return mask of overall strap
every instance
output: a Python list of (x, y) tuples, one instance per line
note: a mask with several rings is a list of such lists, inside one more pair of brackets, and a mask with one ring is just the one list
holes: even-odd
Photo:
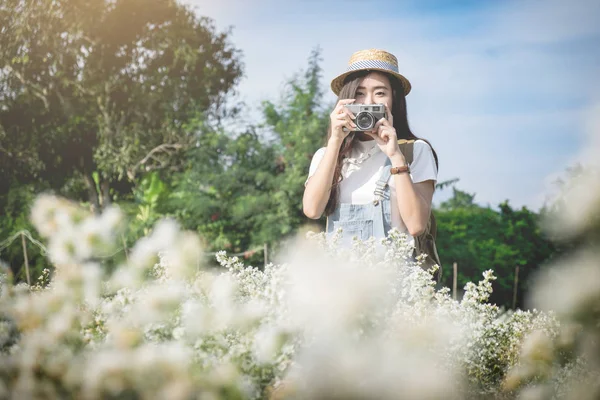
[(391, 175), (391, 160), (387, 157), (379, 179), (376, 183), (376, 187), (374, 193), (374, 199), (373, 204), (377, 206), (381, 200), (385, 199), (389, 199), (390, 197), (389, 190), (385, 190), (388, 188), (388, 181)]

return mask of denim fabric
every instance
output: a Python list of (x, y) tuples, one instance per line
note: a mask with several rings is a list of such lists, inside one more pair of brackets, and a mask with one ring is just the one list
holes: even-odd
[(386, 237), (391, 227), (391, 211), (389, 179), (391, 163), (388, 158), (385, 164), (381, 175), (377, 183), (373, 198), (373, 202), (366, 204), (362, 204), (340, 203), (332, 214), (327, 217), (327, 234), (333, 234), (338, 228), (342, 228), (342, 234), (341, 243), (345, 245), (351, 244), (353, 237), (357, 237), (362, 240), (366, 240), (371, 237), (382, 238)]

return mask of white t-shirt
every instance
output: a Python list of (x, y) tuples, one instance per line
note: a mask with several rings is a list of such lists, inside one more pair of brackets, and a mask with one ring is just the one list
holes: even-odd
[[(340, 203), (365, 204), (372, 202), (374, 198), (375, 185), (382, 173), (387, 157), (379, 148), (374, 140), (368, 141), (360, 141), (356, 140), (348, 157), (355, 160), (367, 156), (365, 160), (358, 164), (345, 162), (342, 168), (343, 179), (340, 185), (339, 199)], [(413, 161), (410, 167), (410, 174), (413, 184), (429, 180), (437, 181), (437, 168), (431, 147), (424, 140), (415, 140), (413, 150)], [(400, 216), (397, 203), (393, 174), (387, 182), (390, 186), (392, 227), (396, 227), (401, 232), (409, 233)], [(314, 174), (325, 153), (325, 147), (318, 150), (314, 155), (311, 162), (308, 179)]]

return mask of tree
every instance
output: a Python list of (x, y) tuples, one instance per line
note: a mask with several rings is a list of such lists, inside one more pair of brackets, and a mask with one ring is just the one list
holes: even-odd
[[(172, 193), (165, 212), (174, 214), (189, 228), (198, 230), (204, 237), (210, 249), (237, 252), (262, 247), (265, 242), (273, 248), (287, 236), (294, 234), (307, 220), (302, 211), (302, 193), (312, 155), (324, 141), (328, 122), (328, 107), (323, 107), (319, 79), (321, 71), (319, 64), (320, 51), (316, 48), (309, 57), (308, 68), (289, 81), (279, 103), (263, 102), (264, 123), (259, 126), (250, 126), (241, 133), (224, 132), (216, 130), (204, 134), (201, 145), (189, 152), (190, 160), (185, 171), (174, 180)], [(257, 262), (262, 259), (262, 253), (251, 260)]]
[(484, 270), (493, 269), (498, 278), (494, 283), (493, 301), (500, 305), (511, 307), (515, 272), (515, 267), (519, 265), (519, 289), (518, 306), (522, 306), (524, 294), (528, 287), (528, 279), (534, 271), (542, 265), (556, 253), (556, 249), (550, 240), (540, 229), (540, 216), (524, 207), (519, 210), (513, 210), (507, 202), (500, 204), (498, 210), (480, 206), (474, 203), (475, 195), (464, 192), (454, 188), (454, 196), (447, 201), (442, 203), (438, 209), (434, 210), (438, 223), (437, 247), (444, 268), (443, 275), (444, 284), (450, 287), (452, 280), (452, 269), (447, 267), (457, 261), (459, 268), (459, 286), (463, 286), (466, 282), (479, 279)]
[(316, 151), (325, 143), (329, 121), (329, 114), (334, 105), (324, 104), (320, 81), (321, 73), (320, 60), (320, 48), (315, 48), (309, 57), (307, 69), (298, 75), (288, 83), (288, 88), (283, 94), (280, 104), (265, 102), (263, 108), (265, 119), (265, 127), (276, 136), (276, 144), (279, 148), (279, 161), (282, 167), (282, 173), (277, 176), (276, 190), (273, 194), (275, 210), (268, 215), (267, 225), (273, 228), (273, 235), (286, 235), (291, 233), (307, 221), (302, 209), (302, 201), (304, 186), (312, 157)]
[(202, 136), (201, 145), (189, 151), (187, 167), (184, 172), (175, 175), (171, 183), (172, 187), (169, 197), (161, 211), (175, 216), (188, 229), (197, 230), (205, 240), (207, 248), (212, 251), (225, 250), (236, 253), (257, 247), (276, 238), (268, 237), (264, 234), (267, 215), (271, 212), (273, 205), (272, 197), (274, 178), (278, 172), (277, 159), (274, 149), (270, 144), (262, 142), (252, 126), (246, 131), (234, 136), (230, 133), (218, 131), (207, 132)]
[(242, 74), (238, 51), (228, 43), (228, 33), (217, 33), (210, 19), (199, 18), (188, 8), (172, 0), (0, 0), (0, 175), (21, 182), (47, 180), (58, 190), (71, 175), (84, 181), (89, 202), (97, 209), (110, 202), (111, 187), (121, 182), (132, 184), (140, 173), (170, 167), (196, 139), (191, 121), (217, 119), (225, 112), (221, 105)]
[(440, 204), (440, 210), (448, 210), (462, 208), (473, 208), (478, 206), (474, 202), (475, 194), (471, 194), (458, 190), (453, 186), (453, 196), (449, 199), (445, 201)]

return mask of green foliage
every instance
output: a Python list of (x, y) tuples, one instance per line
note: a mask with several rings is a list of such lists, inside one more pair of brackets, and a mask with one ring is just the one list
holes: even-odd
[(186, 229), (198, 230), (211, 250), (224, 249), (235, 252), (244, 251), (254, 246), (261, 245), (268, 239), (264, 237), (265, 224), (264, 215), (269, 212), (272, 202), (270, 195), (272, 190), (273, 176), (277, 173), (276, 156), (272, 147), (261, 142), (256, 132), (250, 130), (233, 138), (223, 132), (213, 131), (206, 132), (199, 138), (199, 146), (188, 154), (190, 162), (185, 172), (176, 176), (173, 182), (173, 188), (168, 199), (167, 212), (174, 214)]
[[(327, 128), (327, 113), (322, 107), (322, 93), (318, 83), (321, 71), (319, 64), (319, 49), (310, 55), (308, 69), (290, 81), (279, 104), (268, 102), (263, 103), (264, 124), (260, 127), (272, 140), (261, 138), (253, 126), (238, 135), (207, 129), (200, 135), (198, 145), (188, 153), (190, 161), (185, 171), (174, 179), (168, 212), (175, 214), (186, 228), (198, 230), (212, 250), (227, 250), (234, 253), (251, 249), (262, 248), (263, 244), (276, 245), (286, 236), (293, 234), (306, 220), (303, 214), (301, 202), (306, 176), (311, 159), (319, 144), (323, 142)], [(262, 262), (262, 254), (258, 254), (249, 261)]]
[(513, 210), (507, 202), (500, 204), (498, 211), (474, 203), (474, 195), (455, 189), (453, 197), (440, 205), (439, 209), (435, 210), (438, 226), (437, 246), (444, 269), (443, 274), (444, 285), (452, 286), (452, 265), (455, 261), (458, 265), (458, 284), (459, 288), (488, 269), (494, 270), (498, 278), (495, 284), (492, 302), (511, 308), (515, 273), (515, 268), (519, 265), (519, 293), (517, 306), (523, 306), (523, 292), (528, 286), (527, 280), (533, 271), (549, 259), (556, 251), (554, 245), (542, 232), (540, 226), (540, 216), (524, 207), (519, 210)]
[(119, 205), (126, 215), (129, 222), (123, 239), (124, 245), (128, 247), (142, 237), (149, 235), (152, 228), (161, 217), (164, 217), (164, 206), (169, 194), (167, 184), (160, 177), (158, 171), (154, 171), (144, 176), (135, 187), (133, 191), (133, 200), (119, 203)]
[[(196, 131), (200, 123), (215, 123), (236, 109), (225, 107), (226, 97), (240, 78), (242, 69), (239, 52), (230, 44), (228, 33), (217, 32), (211, 20), (197, 16), (181, 2), (166, 0), (138, 0), (124, 1), (96, 0), (0, 0), (0, 177), (0, 197), (14, 196), (15, 201), (0, 200), (0, 213), (3, 217), (0, 240), (8, 237), (26, 225), (31, 194), (50, 189), (77, 201), (84, 201), (96, 211), (116, 200), (124, 204), (133, 222), (129, 234), (133, 240), (147, 230), (161, 213), (158, 201), (143, 196), (160, 189), (146, 184), (147, 178), (156, 183), (157, 176), (144, 177), (151, 171), (166, 170), (165, 182), (171, 170), (184, 163), (183, 151), (196, 143)], [(14, 244), (7, 253), (0, 254), (15, 269), (24, 262)]]
[[(30, 208), (36, 195), (35, 188), (31, 185), (23, 185), (19, 186), (15, 186), (4, 195), (0, 195), (0, 207), (5, 211), (0, 220), (0, 261), (4, 260), (7, 262), (14, 276), (15, 281), (20, 282), (26, 281), (25, 264), (25, 257), (22, 244), (22, 239), (17, 237), (9, 243), (7, 241), (19, 231), (28, 231), (34, 239), (38, 239), (37, 233), (30, 221)], [(48, 267), (50, 264), (40, 247), (26, 238), (25, 242), (30, 272), (31, 283), (34, 283), (41, 274), (43, 269)]]
[[(88, 189), (90, 204), (100, 207), (110, 202), (111, 186), (122, 180), (134, 181), (138, 174), (173, 165), (175, 154), (194, 143), (194, 133), (187, 124), (200, 115), (205, 119), (215, 119), (222, 115), (224, 98), (242, 74), (237, 51), (229, 44), (227, 33), (217, 33), (211, 21), (197, 16), (185, 6), (175, 1), (155, 0), (107, 1), (0, 0), (0, 72), (0, 175), (16, 177), (21, 182), (43, 180), (58, 190), (70, 176), (82, 177)], [(99, 188), (94, 183), (91, 174), (96, 171), (99, 175)]]
[(306, 221), (302, 208), (302, 198), (304, 190), (304, 184), (313, 154), (325, 140), (329, 120), (328, 116), (330, 111), (329, 105), (323, 104), (323, 95), (319, 81), (321, 75), (320, 60), (320, 51), (317, 47), (311, 54), (306, 71), (291, 81), (280, 106), (269, 102), (264, 102), (264, 112), (267, 126), (276, 136), (279, 147), (279, 161), (284, 171), (276, 177), (276, 185), (277, 191), (272, 195), (277, 199), (274, 212), (269, 213), (270, 223), (280, 225), (280, 235), (286, 235), (291, 233)]

